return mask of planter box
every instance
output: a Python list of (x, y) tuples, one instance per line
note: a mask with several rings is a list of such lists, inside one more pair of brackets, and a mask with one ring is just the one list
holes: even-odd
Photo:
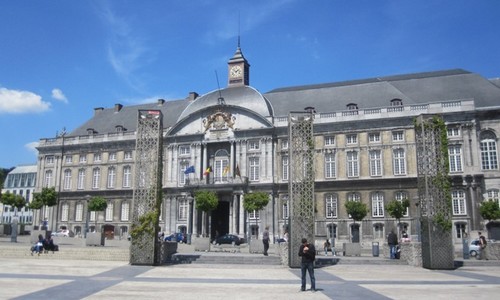
[(360, 256), (361, 254), (361, 244), (359, 243), (343, 243), (343, 255), (346, 256)]
[(250, 242), (249, 247), (249, 252), (252, 253), (262, 253), (264, 252), (264, 248), (262, 240), (253, 238)]
[(105, 244), (105, 238), (104, 234), (100, 233), (87, 233), (86, 242), (86, 246), (104, 246)]
[(192, 245), (194, 245), (194, 250), (197, 251), (203, 251), (205, 252), (210, 250), (210, 239), (208, 238), (198, 237), (196, 238), (192, 238)]

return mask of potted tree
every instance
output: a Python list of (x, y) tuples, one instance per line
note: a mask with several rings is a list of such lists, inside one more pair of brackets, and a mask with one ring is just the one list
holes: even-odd
[[(57, 204), (58, 195), (54, 187), (49, 188), (42, 188), (42, 191), (39, 193), (33, 193), (33, 201), (29, 204), (28, 208), (38, 211), (39, 220), (42, 220), (42, 216), (46, 215), (43, 208), (51, 207)], [(31, 233), (31, 237), (30, 239), (32, 243), (36, 242), (38, 239), (38, 235), (41, 234), (46, 237), (47, 231), (48, 222), (45, 218), (44, 220), (40, 222), (43, 226), (38, 230), (33, 230)]]
[(211, 212), (217, 208), (219, 201), (217, 195), (214, 191), (200, 190), (195, 192), (195, 199), (196, 203), (195, 205), (196, 209), (201, 210), (203, 214), (202, 216), (203, 228), (202, 226), (203, 231), (202, 233), (203, 237), (195, 239), (195, 250), (200, 251), (208, 251), (210, 248), (211, 217)]
[[(244, 209), (247, 213), (247, 217), (249, 213), (254, 211), (257, 212), (263, 209), (269, 202), (269, 197), (268, 193), (264, 192), (256, 192), (254, 193), (249, 193), (245, 194), (243, 204)], [(253, 240), (251, 238), (249, 242), (250, 246), (250, 252), (255, 252), (253, 253), (259, 252), (259, 253), (263, 251), (263, 244), (257, 240), (259, 239)], [(250, 237), (250, 233), (247, 235)], [(257, 225), (257, 219), (256, 222)], [(259, 250), (262, 249), (262, 251)]]
[(401, 218), (405, 215), (410, 203), (408, 199), (404, 199), (401, 201), (397, 200), (393, 200), (389, 202), (386, 208), (386, 210), (390, 216), (396, 219), (397, 223), (398, 233), (398, 237), (401, 237), (401, 221), (400, 223)]
[[(356, 221), (360, 222), (365, 218), (368, 213), (368, 209), (366, 204), (361, 202), (355, 201), (347, 201), (345, 204), (346, 212), (350, 215), (354, 222), (353, 226), (357, 226)], [(343, 249), (344, 255), (349, 256), (361, 256), (361, 246), (359, 243), (359, 239), (350, 243), (343, 243)]]
[[(8, 193), (3, 194), (2, 198), (0, 198), (0, 203), (10, 206), (15, 208), (15, 217), (17, 217), (17, 211), (21, 209), (25, 206), (26, 203), (24, 198), (21, 195), (17, 194), (13, 194), (8, 192)], [(12, 223), (11, 226), (11, 241), (13, 242), (17, 242), (17, 236), (19, 232), (17, 226), (17, 218), (15, 218)], [(20, 233), (24, 233), (24, 225), (22, 225), (21, 228)]]
[(96, 215), (95, 218), (95, 228), (94, 232), (87, 232), (86, 245), (89, 246), (104, 246), (104, 235), (101, 230), (97, 230), (98, 212), (103, 211), (107, 208), (107, 201), (103, 197), (98, 196), (91, 198), (88, 204), (88, 211), (94, 211)]

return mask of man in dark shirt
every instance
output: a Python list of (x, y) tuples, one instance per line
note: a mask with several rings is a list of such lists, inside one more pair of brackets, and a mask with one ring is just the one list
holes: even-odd
[(308, 272), (310, 277), (311, 285), (311, 291), (316, 291), (315, 283), (314, 268), (314, 264), (316, 251), (314, 245), (308, 243), (306, 238), (302, 238), (302, 244), (299, 248), (299, 251), (298, 255), (302, 257), (301, 266), (301, 291), (305, 291), (306, 283), (306, 272)]
[(398, 240), (397, 236), (392, 229), (388, 236), (388, 239), (387, 239), (390, 250), (390, 257), (391, 259), (395, 259), (396, 257), (396, 247), (398, 244)]

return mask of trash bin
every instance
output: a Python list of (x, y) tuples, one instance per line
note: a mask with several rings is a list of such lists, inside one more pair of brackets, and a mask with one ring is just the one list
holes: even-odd
[(379, 242), (372, 242), (372, 254), (374, 257), (378, 257), (379, 255)]

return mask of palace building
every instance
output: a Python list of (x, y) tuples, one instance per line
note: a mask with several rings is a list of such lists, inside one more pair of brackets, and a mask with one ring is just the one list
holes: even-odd
[[(500, 175), (498, 164), (498, 139), (500, 135), (500, 79), (487, 79), (478, 74), (459, 69), (330, 83), (277, 88), (263, 94), (250, 85), (250, 65), (239, 47), (228, 61), (227, 87), (200, 95), (192, 92), (184, 99), (129, 106), (118, 104), (111, 108), (95, 108), (92, 117), (79, 127), (66, 134), (40, 140), (37, 168), (37, 192), (44, 187), (56, 187), (60, 198), (48, 217), (53, 229), (65, 227), (81, 235), (85, 227), (88, 199), (100, 195), (108, 201), (107, 211), (90, 214), (91, 230), (102, 230), (108, 238), (127, 236), (130, 230), (137, 121), (139, 110), (161, 110), (163, 117), (163, 198), (160, 225), (164, 233), (185, 232), (191, 237), (229, 233), (245, 237), (261, 235), (265, 227), (269, 225), (271, 239), (282, 237), (289, 218), (288, 201), (289, 158), (288, 127), (288, 113), (307, 110), (313, 113), (315, 187), (315, 234), (317, 239), (334, 238), (337, 243), (352, 241), (368, 244), (374, 241), (384, 242), (388, 233), (396, 227), (397, 221), (386, 212), (385, 207), (390, 201), (409, 199), (411, 204), (401, 221), (403, 227), (414, 239), (418, 239), (417, 168), (414, 121), (420, 114), (440, 115), (446, 122), (449, 142), (450, 174), (452, 178), (453, 237), (455, 243), (460, 243), (464, 233), (485, 228), (487, 222), (480, 217), (478, 204), (489, 199), (499, 201)], [(203, 214), (197, 210), (194, 194), (196, 190), (211, 190), (217, 193), (219, 205), (211, 214), (210, 223), (204, 221)], [(259, 191), (269, 193), (269, 204), (261, 211), (246, 212), (242, 205), (245, 194)], [(351, 199), (368, 204), (369, 214), (360, 222), (354, 222), (346, 212), (344, 204)]]

